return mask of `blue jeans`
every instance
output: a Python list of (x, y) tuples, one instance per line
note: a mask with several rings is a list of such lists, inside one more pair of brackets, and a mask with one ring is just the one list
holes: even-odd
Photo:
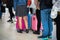
[(41, 10), (41, 20), (43, 28), (42, 36), (52, 35), (53, 25), (52, 24), (52, 20), (50, 16), (51, 9), (43, 9), (45, 10)]

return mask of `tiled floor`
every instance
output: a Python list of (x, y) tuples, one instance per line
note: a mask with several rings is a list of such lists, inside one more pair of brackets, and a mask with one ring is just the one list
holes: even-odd
[[(17, 33), (16, 30), (15, 26), (15, 22), (13, 23), (8, 23), (7, 21), (9, 17), (9, 14), (7, 10), (5, 14), (4, 13), (1, 21), (0, 19), (0, 40), (42, 40), (37, 38), (39, 35), (36, 35), (32, 33), (32, 32), (31, 30), (28, 34), (24, 32), (21, 34), (22, 33)], [(55, 35), (56, 28), (55, 27), (57, 26), (54, 26), (53, 34), (53, 38), (50, 40), (56, 40), (56, 33)]]

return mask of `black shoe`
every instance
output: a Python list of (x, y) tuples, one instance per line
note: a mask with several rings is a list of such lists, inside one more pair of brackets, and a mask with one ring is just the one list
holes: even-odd
[(46, 38), (48, 36), (38, 36), (38, 38)]
[(9, 19), (7, 22), (11, 22), (12, 20)]
[(13, 20), (9, 20), (6, 22), (10, 22), (13, 23)]
[(1, 20), (3, 18), (1, 17), (0, 17)]
[(26, 33), (29, 33), (29, 31), (30, 30), (26, 29)]
[(22, 33), (22, 30), (17, 30), (18, 33)]
[(36, 31), (34, 31), (33, 34), (38, 34), (39, 36), (40, 32)]

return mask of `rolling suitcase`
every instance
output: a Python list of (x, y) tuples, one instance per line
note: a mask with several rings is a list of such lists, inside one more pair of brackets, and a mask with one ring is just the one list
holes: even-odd
[[(37, 31), (37, 20), (36, 15), (33, 15), (32, 18), (32, 29), (33, 31)], [(42, 31), (43, 30), (43, 26), (41, 21), (41, 25), (40, 30)]]
[[(19, 24), (18, 26), (19, 21), (18, 23), (18, 17), (16, 15), (16, 21), (17, 19), (16, 23), (16, 27), (17, 31), (20, 31)], [(23, 18), (22, 21), (22, 30), (25, 30), (25, 26)]]
[(32, 23), (31, 24), (32, 20), (32, 15), (30, 11), (29, 10), (28, 17), (28, 28), (31, 29)]
[(37, 20), (36, 15), (33, 15), (32, 18), (32, 29), (33, 31), (37, 31)]
[(18, 33), (20, 31), (18, 23), (18, 17), (16, 15), (16, 29)]

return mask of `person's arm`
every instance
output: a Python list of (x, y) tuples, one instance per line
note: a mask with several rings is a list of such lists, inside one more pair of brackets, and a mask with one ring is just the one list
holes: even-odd
[(36, 0), (34, 0), (35, 6), (36, 4), (36, 9), (40, 9), (40, 1)]

